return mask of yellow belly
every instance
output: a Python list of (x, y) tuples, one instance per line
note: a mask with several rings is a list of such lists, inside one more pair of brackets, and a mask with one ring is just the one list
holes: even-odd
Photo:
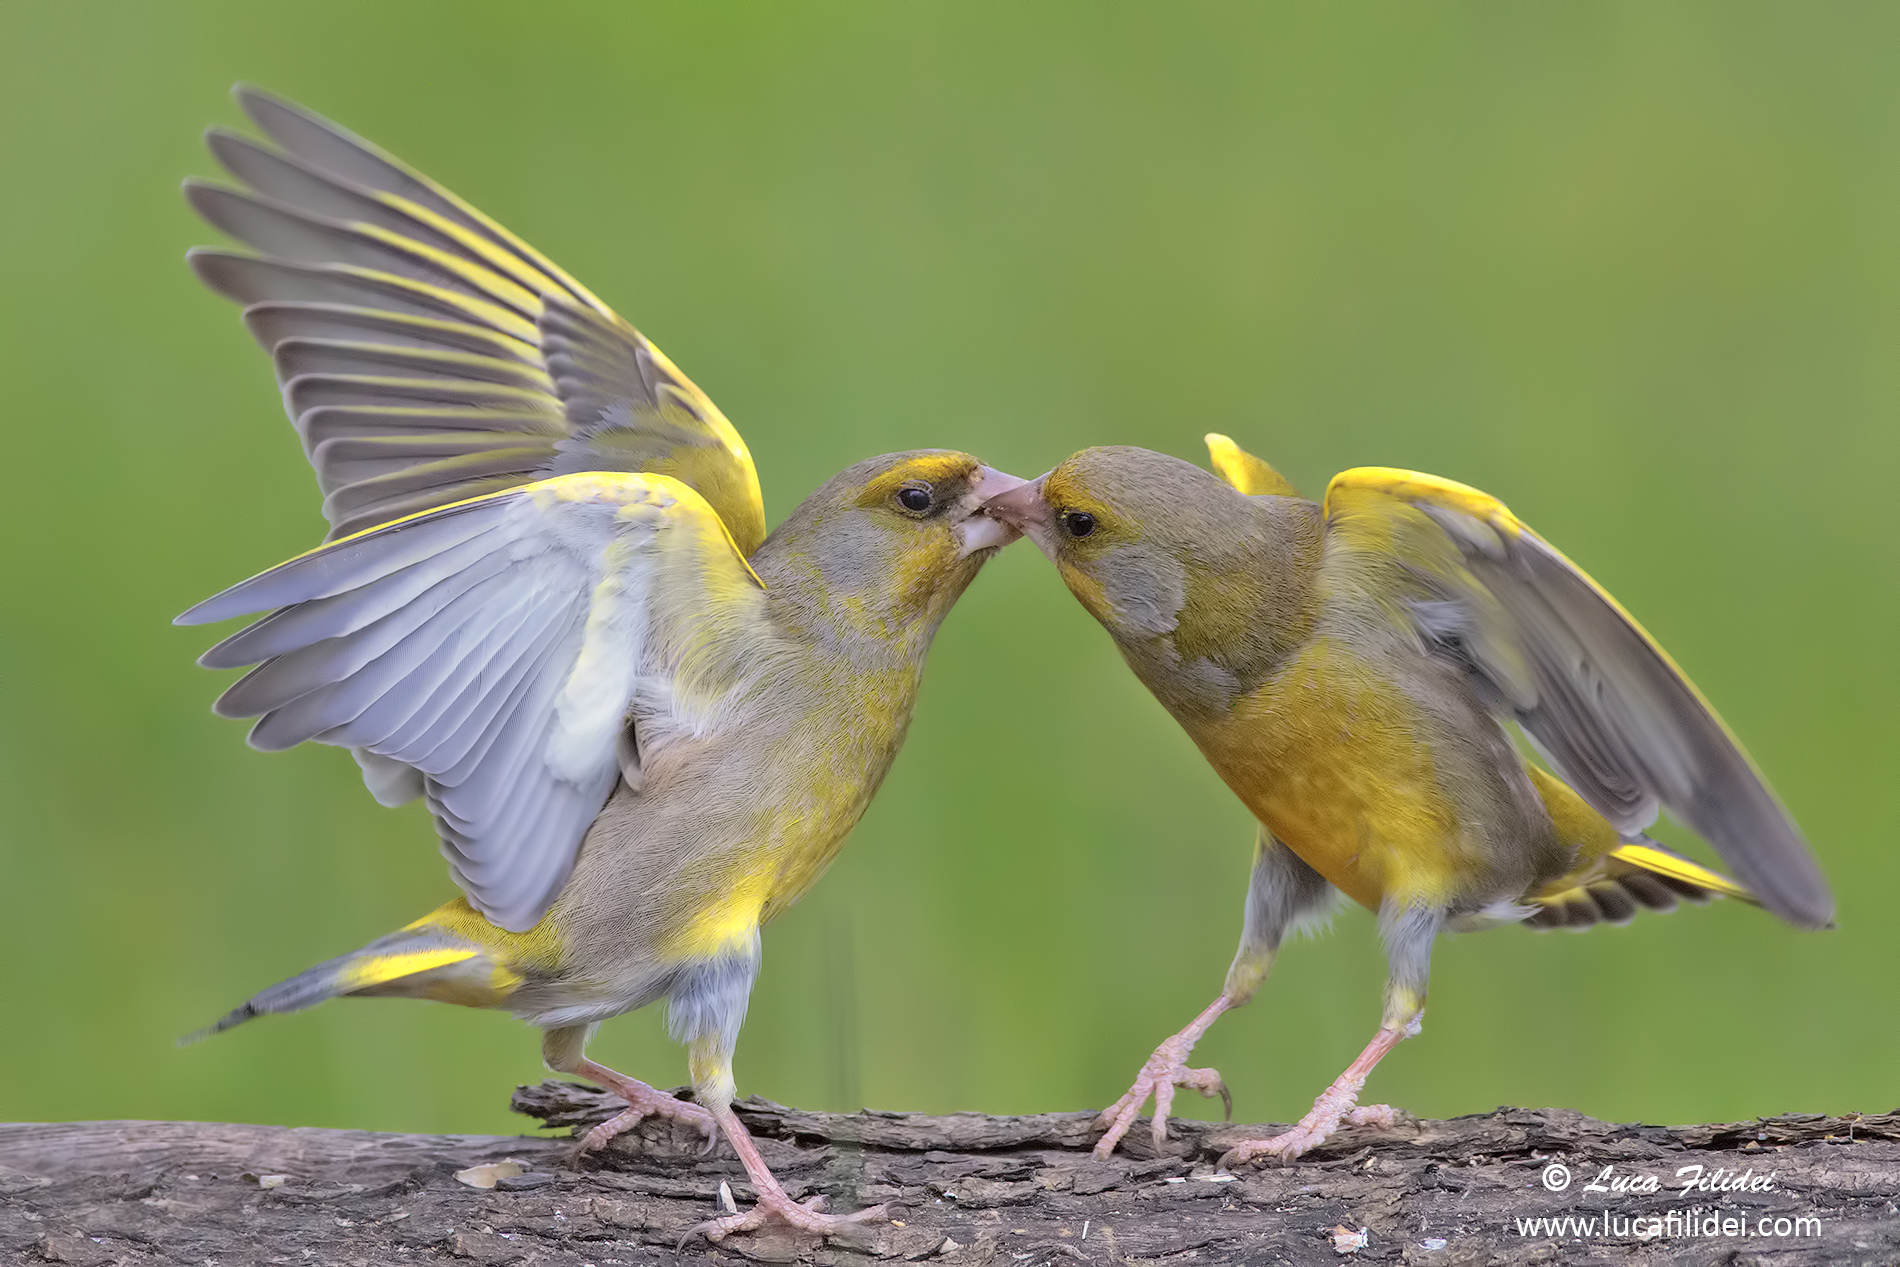
[(758, 808), (739, 838), (711, 843), (681, 878), (668, 920), (671, 930), (661, 941), (661, 952), (670, 959), (704, 959), (749, 942), (760, 927), (799, 899), (823, 874), (866, 809), (901, 743), (918, 679), (914, 667), (854, 671), (832, 696), (841, 702), (842, 716), (817, 715), (769, 754), (760, 783)]
[(1430, 746), (1417, 710), (1364, 662), (1329, 640), (1319, 640), (1298, 654), (1285, 668), (1217, 721), (1187, 727), (1215, 769), (1262, 824), (1331, 883), (1363, 905), (1376, 910), (1387, 896), (1400, 901), (1443, 902), (1455, 891), (1459, 878), (1480, 863), (1435, 775)]

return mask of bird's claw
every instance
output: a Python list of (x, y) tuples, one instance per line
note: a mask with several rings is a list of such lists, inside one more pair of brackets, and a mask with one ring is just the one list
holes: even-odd
[(1151, 1137), (1158, 1152), (1163, 1145), (1176, 1086), (1194, 1089), (1207, 1099), (1218, 1095), (1223, 1102), (1225, 1121), (1232, 1118), (1232, 1096), (1216, 1069), (1187, 1067), (1186, 1061), (1189, 1045), (1177, 1035), (1159, 1046), (1144, 1065), (1133, 1085), (1117, 1102), (1099, 1114), (1093, 1126), (1105, 1132), (1094, 1148), (1095, 1159), (1106, 1160), (1136, 1119), (1143, 1104), (1152, 1096), (1156, 1105), (1151, 1123)]
[(581, 1139), (576, 1151), (576, 1159), (603, 1147), (613, 1139), (649, 1117), (657, 1116), (696, 1128), (706, 1136), (706, 1152), (710, 1153), (719, 1140), (718, 1127), (711, 1113), (704, 1108), (659, 1091), (637, 1091), (632, 1094), (616, 1091), (630, 1103), (627, 1109), (590, 1129)]
[(1294, 1161), (1332, 1137), (1342, 1125), (1392, 1127), (1399, 1121), (1398, 1112), (1389, 1105), (1355, 1106), (1350, 1098), (1339, 1096), (1331, 1090), (1321, 1095), (1311, 1111), (1297, 1124), (1282, 1134), (1267, 1139), (1243, 1141), (1230, 1148), (1220, 1159), (1218, 1165), (1225, 1170), (1273, 1157), (1283, 1162)]
[(688, 1229), (680, 1241), (681, 1249), (696, 1236), (704, 1236), (707, 1241), (716, 1244), (734, 1233), (756, 1231), (773, 1222), (824, 1238), (838, 1235), (849, 1228), (885, 1217), (888, 1207), (882, 1204), (844, 1215), (824, 1214), (825, 1199), (821, 1194), (798, 1203), (782, 1193), (763, 1193), (751, 1210), (727, 1215), (700, 1223)]

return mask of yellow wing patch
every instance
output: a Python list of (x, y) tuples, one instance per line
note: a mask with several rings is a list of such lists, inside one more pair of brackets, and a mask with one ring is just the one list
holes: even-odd
[(1243, 450), (1228, 436), (1218, 433), (1208, 433), (1204, 438), (1215, 473), (1243, 494), (1254, 495), (1301, 496), (1295, 486), (1264, 460)]
[[(443, 196), (505, 238), (528, 259), (500, 247), (483, 235), (473, 232), (464, 225), (400, 194), (376, 192), (377, 200), (420, 222), (457, 243), (491, 267), (533, 293), (536, 306), (541, 302), (539, 297), (550, 284), (570, 290), (599, 312), (606, 313), (611, 310), (584, 287), (521, 240), (457, 197), (416, 174)], [(423, 245), (410, 238), (402, 238), (399, 244), (407, 248)]]
[(1332, 478), (1324, 498), (1323, 512), (1328, 520), (1362, 496), (1375, 496), (1403, 502), (1423, 502), (1456, 510), (1514, 539), (1531, 531), (1501, 501), (1469, 485), (1419, 472), (1389, 467), (1363, 467), (1346, 470)]

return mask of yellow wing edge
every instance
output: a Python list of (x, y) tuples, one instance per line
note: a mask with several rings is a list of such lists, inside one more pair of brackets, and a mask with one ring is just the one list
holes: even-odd
[[(583, 472), (549, 478), (415, 512), (320, 545), (284, 561), (237, 584), (245, 584), (291, 563), (341, 549), (375, 535), (390, 532), (418, 521), (477, 504), (530, 496), (540, 501), (593, 501), (630, 507), (654, 504), (662, 498), (669, 498), (662, 508), (680, 507), (686, 515), (714, 526), (748, 577), (762, 590), (767, 588), (740, 549), (725, 521), (695, 489), (677, 478), (659, 473)], [(173, 620), (173, 624), (188, 624), (195, 607)]]
[[(475, 269), (416, 238), (358, 220), (344, 221), (349, 227), (374, 239), (420, 254), (474, 285), (490, 299), (478, 300), (394, 274), (340, 263), (332, 267), (374, 282), (407, 289), (464, 312), (515, 339), (535, 347), (535, 326), (520, 313), (553, 302), (579, 302), (614, 322), (644, 344), (740, 470), (751, 523), (743, 525), (754, 549), (765, 534), (765, 510), (755, 462), (737, 429), (709, 397), (652, 342), (565, 269), (469, 201), (370, 140), (293, 101), (242, 81), (233, 90), (242, 105), (252, 97), (333, 133), (408, 177), (480, 226), (491, 238), (399, 192), (367, 189), (367, 196), (450, 238), (481, 262)], [(728, 538), (734, 540), (732, 524), (725, 524)], [(734, 545), (743, 560), (747, 551)]]
[(1384, 496), (1401, 501), (1429, 501), (1469, 515), (1509, 538), (1529, 538), (1571, 571), (1633, 631), (1684, 686), (1731, 743), (1763, 786), (1768, 786), (1764, 775), (1708, 698), (1646, 628), (1591, 575), (1515, 515), (1502, 501), (1470, 485), (1420, 472), (1391, 467), (1359, 467), (1340, 472), (1329, 483), (1322, 509), (1323, 518), (1330, 522), (1336, 497), (1360, 493)]
[(1295, 486), (1264, 460), (1246, 451), (1225, 434), (1210, 432), (1204, 438), (1214, 472), (1239, 492), (1249, 495), (1271, 495), (1296, 497), (1300, 495)]

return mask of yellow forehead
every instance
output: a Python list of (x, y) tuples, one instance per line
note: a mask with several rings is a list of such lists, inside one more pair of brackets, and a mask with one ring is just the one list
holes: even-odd
[(1090, 490), (1071, 464), (1064, 462), (1047, 476), (1043, 488), (1043, 499), (1058, 512), (1084, 511), (1093, 514), (1099, 522), (1106, 524), (1113, 518), (1109, 507)]
[(977, 466), (976, 460), (968, 455), (959, 453), (938, 453), (918, 456), (899, 464), (871, 481), (866, 487), (859, 501), (865, 505), (874, 505), (894, 496), (903, 486), (919, 481), (935, 485), (969, 479)]

